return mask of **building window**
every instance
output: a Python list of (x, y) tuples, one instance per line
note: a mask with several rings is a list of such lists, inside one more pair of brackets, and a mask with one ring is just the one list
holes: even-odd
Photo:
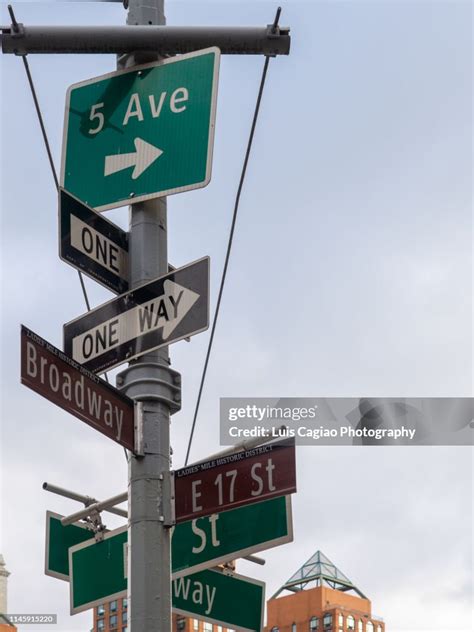
[(317, 617), (313, 616), (310, 620), (309, 625), (310, 632), (313, 632), (317, 630), (319, 625), (319, 620)]
[(105, 620), (103, 619), (98, 619), (97, 622), (97, 628), (98, 630), (102, 630), (105, 629)]
[(331, 626), (332, 625), (332, 621), (333, 619), (332, 614), (325, 614), (323, 618), (323, 624), (324, 628), (327, 628)]
[(199, 627), (199, 621), (197, 619), (193, 619), (193, 630), (196, 632), (198, 631)]
[(279, 628), (275, 626), (275, 628), (274, 626), (271, 630), (271, 632), (279, 632)]
[(339, 614), (338, 617), (338, 623), (341, 628), (343, 628), (344, 624), (344, 618), (342, 614)]
[(355, 620), (353, 616), (352, 615), (348, 615), (347, 618), (347, 630), (355, 630)]
[(118, 616), (116, 615), (111, 615), (110, 618), (109, 625), (111, 629), (116, 629), (118, 625)]
[(217, 628), (217, 632), (222, 632), (222, 626), (218, 625)]
[(122, 603), (123, 601), (123, 608), (127, 608), (128, 606), (128, 600), (127, 598), (123, 598)]
[(123, 627), (122, 630), (122, 632), (128, 632), (128, 627)]
[(213, 628), (213, 627), (212, 623), (204, 622), (203, 627), (203, 631), (206, 632), (212, 632)]
[(381, 625), (377, 625), (377, 632), (382, 632), (382, 627)]
[(115, 612), (117, 609), (117, 601), (115, 600), (110, 602), (110, 610), (111, 612)]
[(358, 632), (363, 632), (363, 622), (364, 621), (360, 620), (358, 622)]
[(126, 624), (127, 622), (128, 616), (128, 612), (126, 611), (122, 611), (122, 624)]
[(297, 632), (297, 627), (296, 623), (293, 623), (291, 627), (291, 632)]
[(367, 621), (366, 626), (366, 632), (374, 632), (374, 627), (372, 622), (371, 621)]
[(102, 604), (97, 607), (97, 615), (99, 616), (103, 616), (105, 613), (105, 608), (103, 604)]
[(177, 626), (176, 626), (178, 631), (184, 630), (186, 626), (186, 619), (184, 618), (178, 618), (177, 621)]

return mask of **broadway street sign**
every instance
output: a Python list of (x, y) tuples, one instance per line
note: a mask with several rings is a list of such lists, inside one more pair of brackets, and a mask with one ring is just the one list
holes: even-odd
[(286, 439), (204, 462), (175, 471), (175, 510), (177, 523), (271, 498), (289, 494), (296, 492), (295, 441)]
[(205, 186), (210, 182), (220, 53), (218, 48), (211, 48), (104, 75), (72, 85), (67, 92), (62, 155), (61, 183), (64, 188), (90, 206), (100, 211), (136, 202)]
[[(230, 576), (213, 570), (204, 570), (184, 577), (172, 578), (172, 606), (174, 611), (189, 616), (201, 618), (229, 628), (252, 631), (260, 631), (262, 624), (264, 589), (263, 583), (236, 575)], [(70, 588), (70, 610), (72, 615), (81, 612), (109, 600), (127, 596), (127, 526), (104, 535), (104, 539), (100, 543), (92, 540), (74, 546), (69, 549)]]
[(93, 539), (94, 535), (93, 531), (87, 528), (85, 524), (76, 523), (66, 526), (61, 525), (62, 516), (47, 510), (46, 515), (46, 536), (45, 559), (45, 574), (62, 580), (69, 581), (69, 572), (68, 549), (76, 544)]
[(206, 257), (143, 285), (106, 303), (76, 319), (64, 325), (64, 351), (89, 370), (99, 373), (153, 350), (206, 330), (209, 324), (209, 258)]
[(59, 255), (61, 259), (116, 293), (120, 294), (127, 291), (129, 286), (128, 257), (128, 233), (118, 227), (65, 191), (60, 188), (59, 199)]
[(27, 328), (22, 325), (21, 332), (21, 382), (28, 387), (131, 451), (135, 451), (134, 436), (134, 402), (122, 394), (116, 389), (80, 365), (74, 360)]

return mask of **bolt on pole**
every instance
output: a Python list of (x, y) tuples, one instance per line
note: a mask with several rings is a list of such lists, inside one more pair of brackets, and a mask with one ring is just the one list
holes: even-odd
[[(169, 368), (168, 346), (135, 359), (120, 375), (121, 389), (130, 397), (142, 402), (143, 456), (129, 455), (129, 503), (128, 536), (129, 552), (128, 567), (129, 629), (133, 632), (171, 632), (171, 545), (169, 524), (171, 515), (170, 466), (170, 414), (180, 408), (178, 403), (173, 411), (169, 402), (176, 399), (176, 384), (180, 383), (180, 376)], [(135, 204), (130, 207), (130, 288), (134, 287), (168, 272), (167, 235), (167, 200), (163, 197), (157, 199)], [(130, 0), (127, 22), (130, 28), (136, 25), (165, 25), (164, 0)], [(158, 60), (156, 53), (142, 52), (120, 57), (118, 63), (120, 68)]]

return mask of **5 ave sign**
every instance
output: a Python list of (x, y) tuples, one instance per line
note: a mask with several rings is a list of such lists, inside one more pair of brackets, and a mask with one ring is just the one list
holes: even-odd
[(177, 523), (237, 507), (296, 492), (295, 449), (294, 439), (270, 443), (251, 449), (220, 457), (175, 471), (175, 511)]
[(93, 208), (103, 210), (205, 186), (210, 182), (220, 53), (218, 48), (211, 48), (97, 77), (71, 86), (67, 92), (62, 156), (61, 183), (64, 188)]
[(160, 347), (204, 331), (209, 326), (209, 258), (206, 257), (143, 285), (106, 303), (78, 318), (64, 325), (64, 347), (66, 352), (78, 362), (90, 370), (99, 373)]

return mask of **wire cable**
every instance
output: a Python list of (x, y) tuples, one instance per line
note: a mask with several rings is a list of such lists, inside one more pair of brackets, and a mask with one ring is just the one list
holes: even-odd
[[(44, 123), (35, 88), (30, 69), (26, 56), (22, 56), (24, 66), (34, 103), (40, 126), (47, 154), (53, 177), (56, 189), (59, 190), (59, 182), (53, 159), (51, 150)], [(91, 310), (90, 304), (87, 293), (82, 273), (78, 270), (77, 272), (79, 277), (83, 295), (88, 312)]]
[(188, 462), (201, 400), (214, 338), (226, 277), (233, 241), (239, 205), (251, 150), (257, 121), (270, 58), (267, 55), (264, 65), (250, 133), (244, 160), (238, 188), (235, 201), (232, 220), (225, 259), (217, 301), (212, 325), (211, 332), (202, 375), (188, 443), (185, 461), (185, 467)]
[[(44, 143), (52, 173), (56, 189), (59, 190), (59, 182), (52, 155), (51, 149), (46, 130), (34, 83), (28, 61), (25, 54), (22, 58), (30, 89), (34, 103)], [(87, 311), (91, 311), (91, 307), (84, 281), (82, 274), (78, 269), (77, 271), (83, 295), (87, 309)], [(11, 5), (8, 5), (8, 10), (12, 21), (13, 29), (18, 31), (18, 25)], [(105, 380), (109, 383), (109, 379), (106, 372), (104, 375)], [(126, 451), (125, 452), (126, 458), (128, 458)]]

